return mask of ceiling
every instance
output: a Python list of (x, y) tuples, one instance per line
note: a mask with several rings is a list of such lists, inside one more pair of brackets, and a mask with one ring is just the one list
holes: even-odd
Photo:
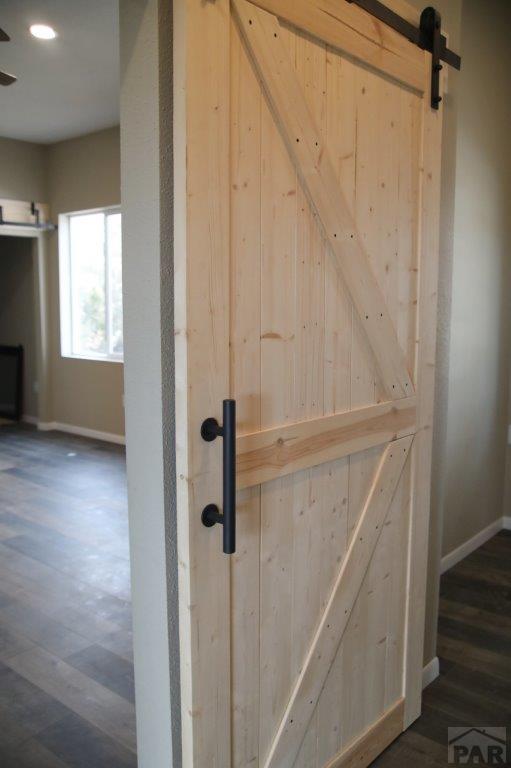
[[(11, 42), (0, 42), (0, 69), (17, 76), (18, 81), (7, 87), (0, 87), (0, 136), (41, 143), (52, 143), (119, 124), (119, 57), (118, 0), (0, 0), (0, 25), (11, 38)], [(29, 26), (35, 23), (49, 24), (57, 31), (58, 37), (52, 41), (38, 40), (30, 35)]]

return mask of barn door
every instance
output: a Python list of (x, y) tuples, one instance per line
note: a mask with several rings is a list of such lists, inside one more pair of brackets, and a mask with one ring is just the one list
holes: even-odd
[[(178, 460), (178, 522), (183, 762), (185, 768), (317, 768), (367, 765), (420, 714), (435, 341), (441, 111), (431, 110), (429, 92), (431, 56), (345, 0), (181, 0), (175, 4), (176, 311), (176, 405)], [(208, 504), (222, 505), (223, 439), (204, 441), (200, 427), (208, 416), (222, 422), (222, 400), (236, 400), (236, 552), (222, 553), (222, 526), (204, 527), (200, 514)]]

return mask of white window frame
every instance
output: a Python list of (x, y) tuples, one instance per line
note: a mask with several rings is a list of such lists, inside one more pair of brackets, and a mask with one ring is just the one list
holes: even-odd
[(108, 214), (121, 213), (121, 206), (108, 206), (99, 208), (68, 212), (59, 215), (58, 231), (59, 235), (59, 284), (60, 306), (60, 339), (61, 357), (84, 360), (120, 363), (124, 362), (124, 353), (112, 353), (108, 352), (104, 354), (92, 353), (79, 354), (73, 351), (73, 345), (72, 278), (72, 258), (70, 244), (70, 221), (75, 216), (87, 214), (101, 213), (105, 214), (104, 221), (105, 232), (104, 245), (105, 268), (106, 328), (106, 349), (110, 349), (111, 326), (110, 295), (109, 277), (110, 273), (106, 231)]

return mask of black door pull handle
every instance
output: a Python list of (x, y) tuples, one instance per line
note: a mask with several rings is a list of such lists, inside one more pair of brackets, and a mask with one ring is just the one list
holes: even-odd
[(206, 419), (201, 426), (201, 437), (208, 442), (212, 441), (219, 437), (223, 437), (223, 509), (221, 513), (216, 504), (209, 504), (202, 510), (202, 523), (207, 527), (211, 527), (218, 523), (223, 525), (223, 553), (228, 554), (234, 554), (236, 546), (236, 427), (236, 404), (234, 399), (225, 399), (223, 403), (223, 424), (219, 425), (216, 419), (211, 417)]

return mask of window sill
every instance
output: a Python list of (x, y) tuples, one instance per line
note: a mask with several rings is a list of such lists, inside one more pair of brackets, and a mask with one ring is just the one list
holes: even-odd
[(124, 357), (115, 357), (99, 356), (87, 355), (67, 354), (61, 353), (61, 359), (76, 360), (86, 362), (100, 362), (107, 363), (124, 364)]

